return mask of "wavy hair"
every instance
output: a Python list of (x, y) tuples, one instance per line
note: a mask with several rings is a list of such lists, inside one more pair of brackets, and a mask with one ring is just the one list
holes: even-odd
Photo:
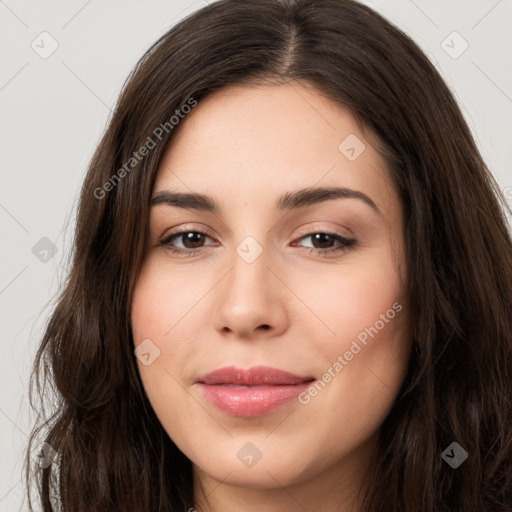
[[(394, 406), (380, 428), (380, 459), (374, 461), (364, 502), (364, 512), (504, 512), (512, 507), (512, 245), (503, 196), (482, 158), (452, 93), (426, 56), (409, 37), (369, 7), (350, 0), (219, 0), (187, 16), (156, 41), (142, 57), (126, 81), (108, 125), (88, 167), (80, 195), (69, 272), (57, 296), (35, 357), (30, 390), (31, 407), (41, 410), (49, 399), (53, 409), (34, 425), (26, 457), (27, 494), (30, 504), (32, 478), (43, 511), (88, 512), (185, 511), (194, 506), (191, 463), (177, 448), (159, 422), (145, 394), (134, 357), (130, 318), (131, 297), (143, 258), (149, 218), (149, 202), (159, 162), (174, 130), (165, 130), (160, 141), (142, 158), (132, 161), (134, 153), (191, 98), (198, 102), (213, 92), (234, 84), (309, 82), (324, 96), (348, 109), (375, 138), (399, 192), (405, 213), (405, 237), (409, 283), (407, 291), (414, 325), (414, 340), (407, 374)], [(37, 439), (42, 439), (59, 454), (51, 465), (34, 464), (31, 455)], [(457, 469), (452, 469), (440, 456), (454, 440), (466, 450), (469, 458)]]

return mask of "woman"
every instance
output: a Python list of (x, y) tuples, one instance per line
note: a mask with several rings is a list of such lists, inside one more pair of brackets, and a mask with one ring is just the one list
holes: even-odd
[(506, 206), (445, 83), (416, 44), (371, 9), (350, 0), (220, 1), (192, 14), (159, 39), (143, 57), (128, 80), (84, 181), (78, 213), (72, 268), (36, 356), (34, 380), (52, 383), (58, 394), (57, 412), (34, 430), (33, 437), (43, 432), (45, 443), (37, 472), (43, 510), (75, 511), (309, 510), (342, 511), (503, 511), (512, 509), (512, 243), (502, 208)]

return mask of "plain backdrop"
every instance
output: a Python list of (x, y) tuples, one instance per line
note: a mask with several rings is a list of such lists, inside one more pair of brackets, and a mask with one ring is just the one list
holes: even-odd
[[(126, 76), (148, 47), (182, 17), (207, 4), (205, 0), (106, 0), (32, 1), (26, 0), (0, 0), (0, 116), (1, 138), (0, 219), (1, 232), (0, 299), (1, 317), (0, 370), (0, 512), (28, 510), (22, 503), (22, 471), (24, 451), (34, 413), (30, 413), (27, 397), (29, 372), (48, 312), (44, 307), (57, 290), (66, 270), (66, 257), (72, 232), (74, 211), (84, 173)], [(512, 130), (512, 77), (509, 54), (512, 44), (512, 1), (505, 0), (376, 0), (366, 1), (416, 40), (435, 64), (453, 91), (475, 136), (483, 155), (512, 206), (512, 173), (510, 169)], [(52, 258), (52, 246), (58, 251)]]

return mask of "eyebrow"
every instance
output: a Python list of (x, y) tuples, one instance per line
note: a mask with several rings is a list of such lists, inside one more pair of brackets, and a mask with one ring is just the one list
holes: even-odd
[[(285, 193), (279, 198), (276, 204), (276, 208), (281, 211), (287, 211), (317, 204), (327, 201), (337, 199), (357, 199), (362, 201), (381, 215), (381, 212), (374, 201), (368, 196), (362, 192), (343, 187), (324, 187), (322, 188), (307, 188)], [(200, 193), (188, 193), (165, 190), (156, 194), (150, 201), (150, 206), (163, 205), (168, 205), (208, 212), (219, 215), (223, 213), (220, 204), (211, 197)]]

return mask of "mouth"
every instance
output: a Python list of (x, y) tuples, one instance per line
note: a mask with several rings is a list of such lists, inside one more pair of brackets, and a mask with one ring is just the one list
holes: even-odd
[(204, 396), (209, 402), (227, 415), (241, 417), (254, 417), (263, 415), (272, 411), (296, 397), (310, 385), (315, 380), (312, 376), (305, 377), (299, 376), (286, 371), (273, 368), (260, 366), (247, 369), (241, 369), (233, 366), (219, 369), (200, 377), (196, 382), (202, 390)]

